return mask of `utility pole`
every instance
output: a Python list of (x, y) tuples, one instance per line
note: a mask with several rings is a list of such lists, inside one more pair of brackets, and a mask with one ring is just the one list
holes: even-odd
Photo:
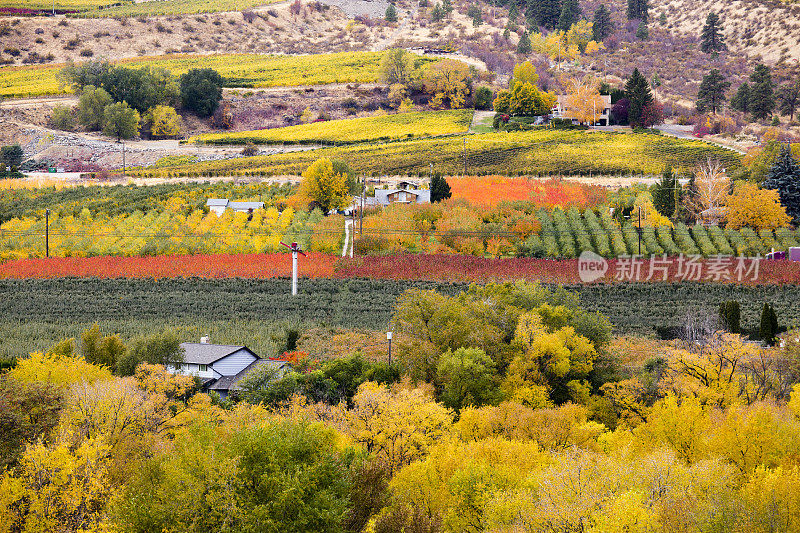
[(641, 219), (641, 206), (639, 206), (638, 209), (638, 255), (641, 255), (641, 242), (642, 238)]
[(45, 244), (46, 253), (46, 257), (50, 258), (49, 257), (49, 218), (50, 210), (48, 209), (47, 208), (45, 213), (46, 221)]
[(388, 363), (391, 367), (391, 348), (393, 333), (393, 331), (389, 331), (386, 335), (388, 342)]
[(361, 205), (360, 213), (359, 234), (359, 239), (361, 239), (363, 234), (363, 216), (365, 196), (365, 179), (362, 178), (362, 182)]
[(294, 242), (289, 245), (282, 242), (280, 244), (286, 247), (291, 251), (292, 255), (292, 296), (297, 296), (298, 264), (298, 253), (307, 256), (299, 247), (298, 243)]

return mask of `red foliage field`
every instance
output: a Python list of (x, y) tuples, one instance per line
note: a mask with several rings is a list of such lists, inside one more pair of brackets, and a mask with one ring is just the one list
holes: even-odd
[(532, 178), (496, 176), (471, 176), (467, 177), (448, 177), (453, 199), (467, 199), (472, 205), (480, 205), (490, 207), (496, 205), (501, 201), (515, 201), (520, 200), (531, 201), (538, 207), (552, 208), (557, 207), (565, 208), (575, 206), (583, 209), (593, 207), (606, 201), (607, 191), (603, 187), (556, 179), (545, 180)]
[[(311, 253), (306, 257), (300, 257), (300, 276), (315, 278), (359, 278), (475, 282), (522, 279), (555, 283), (581, 283), (577, 260), (553, 260), (526, 258), (490, 259), (465, 255), (423, 255), (401, 254), (343, 259), (331, 254)], [(168, 256), (148, 257), (106, 257), (29, 259), (13, 261), (0, 265), (0, 278), (56, 278), (60, 277), (145, 278), (195, 277), (210, 278), (231, 278), (236, 277), (258, 279), (291, 276), (291, 258), (288, 253), (277, 254)], [(800, 284), (800, 262), (778, 261), (760, 261), (757, 279), (752, 272), (741, 277), (742, 283)], [(702, 270), (701, 275), (687, 279), (699, 281), (737, 282), (736, 259), (728, 267), (729, 279), (711, 279), (712, 260), (700, 261)], [(600, 281), (613, 281), (623, 265), (614, 260), (609, 260), (607, 273)], [(677, 260), (673, 260), (668, 270), (667, 281), (681, 281), (688, 278), (681, 275)], [(640, 275), (632, 278), (646, 282), (649, 272), (649, 260), (642, 260)], [(661, 281), (663, 276), (659, 273), (650, 281)]]

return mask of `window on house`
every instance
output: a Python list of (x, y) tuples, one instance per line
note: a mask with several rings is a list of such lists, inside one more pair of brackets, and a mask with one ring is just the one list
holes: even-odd
[(200, 364), (199, 367), (199, 371), (202, 372), (206, 372), (208, 368), (207, 365), (203, 364)]

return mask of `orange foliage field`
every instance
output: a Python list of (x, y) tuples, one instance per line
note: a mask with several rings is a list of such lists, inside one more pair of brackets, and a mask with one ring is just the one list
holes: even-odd
[(472, 205), (493, 206), (502, 201), (517, 201), (522, 200), (534, 202), (537, 207), (566, 207), (575, 206), (581, 208), (593, 207), (606, 202), (607, 190), (600, 186), (583, 184), (557, 179), (544, 180), (535, 178), (494, 176), (471, 176), (467, 177), (447, 177), (453, 197), (457, 199), (467, 199)]

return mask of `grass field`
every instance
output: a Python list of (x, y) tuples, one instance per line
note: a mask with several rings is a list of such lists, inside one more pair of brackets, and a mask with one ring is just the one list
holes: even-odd
[(513, 133), (506, 132), (398, 142), (389, 144), (369, 144), (201, 163), (141, 171), (139, 175), (146, 177), (265, 175), (300, 174), (315, 160), (322, 157), (344, 160), (357, 172), (374, 175), (398, 174), (405, 175), (423, 175), (428, 173), (432, 162), (435, 170), (447, 175), (474, 174), (521, 175), (660, 174), (667, 165), (679, 171), (692, 167), (710, 157), (721, 160), (727, 169), (732, 170), (740, 166), (741, 156), (731, 151), (700, 141), (648, 134), (571, 131), (543, 129), (537, 131)]
[[(227, 54), (211, 55), (177, 54), (136, 58), (121, 61), (114, 63), (132, 68), (147, 66), (169, 69), (174, 75), (180, 75), (193, 68), (213, 68), (226, 78), (226, 85), (230, 87), (259, 87), (313, 85), (336, 83), (365, 83), (377, 81), (381, 52), (343, 52), (339, 53), (301, 56), (287, 56), (248, 54)], [(63, 65), (21, 66), (0, 68), (0, 96), (9, 98), (16, 97), (28, 97), (57, 94), (68, 92), (68, 88), (59, 86), (57, 74)]]
[[(5, 297), (0, 300), (0, 356), (21, 355), (37, 349), (46, 349), (63, 338), (78, 337), (81, 331), (97, 321), (104, 332), (120, 334), (125, 338), (174, 327), (183, 340), (194, 340), (207, 333), (215, 342), (244, 343), (259, 353), (269, 353), (275, 342), (271, 336), (276, 324), (341, 325), (352, 328), (382, 329), (387, 326), (398, 296), (409, 288), (434, 289), (451, 295), (465, 289), (468, 285), (434, 282), (354, 279), (345, 281), (327, 279), (301, 280), (299, 296), (291, 297), (289, 280), (202, 279), (138, 280), (61, 279), (57, 280), (0, 280), (0, 291)], [(763, 302), (772, 302), (781, 325), (798, 324), (800, 308), (793, 304), (800, 296), (800, 286), (749, 286), (687, 283), (679, 284), (640, 283), (605, 286), (568, 286), (580, 294), (583, 306), (590, 311), (598, 311), (609, 317), (617, 333), (652, 333), (654, 326), (675, 324), (690, 310), (701, 308), (716, 312), (722, 300), (735, 300), (741, 303), (743, 325), (755, 327)]]
[[(50, 11), (54, 9), (59, 12), (68, 11), (84, 11), (96, 9), (100, 7), (126, 3), (131, 0), (57, 0), (53, 1), (41, 0), (0, 0), (0, 11), (7, 9), (12, 9), (38, 11)], [(187, 0), (180, 0), (187, 4)]]
[(116, 17), (161, 16), (231, 11), (240, 11), (250, 8), (274, 3), (282, 0), (151, 0), (137, 3), (130, 3), (103, 9), (95, 9), (81, 12), (75, 16), (85, 18)]
[(283, 144), (314, 143), (349, 144), (372, 141), (396, 140), (417, 137), (425, 137), (467, 132), (473, 115), (472, 110), (448, 110), (429, 112), (414, 112), (380, 116), (320, 122), (274, 129), (217, 134), (205, 134), (190, 138), (189, 143), (224, 144), (245, 144), (249, 142), (257, 144)]

